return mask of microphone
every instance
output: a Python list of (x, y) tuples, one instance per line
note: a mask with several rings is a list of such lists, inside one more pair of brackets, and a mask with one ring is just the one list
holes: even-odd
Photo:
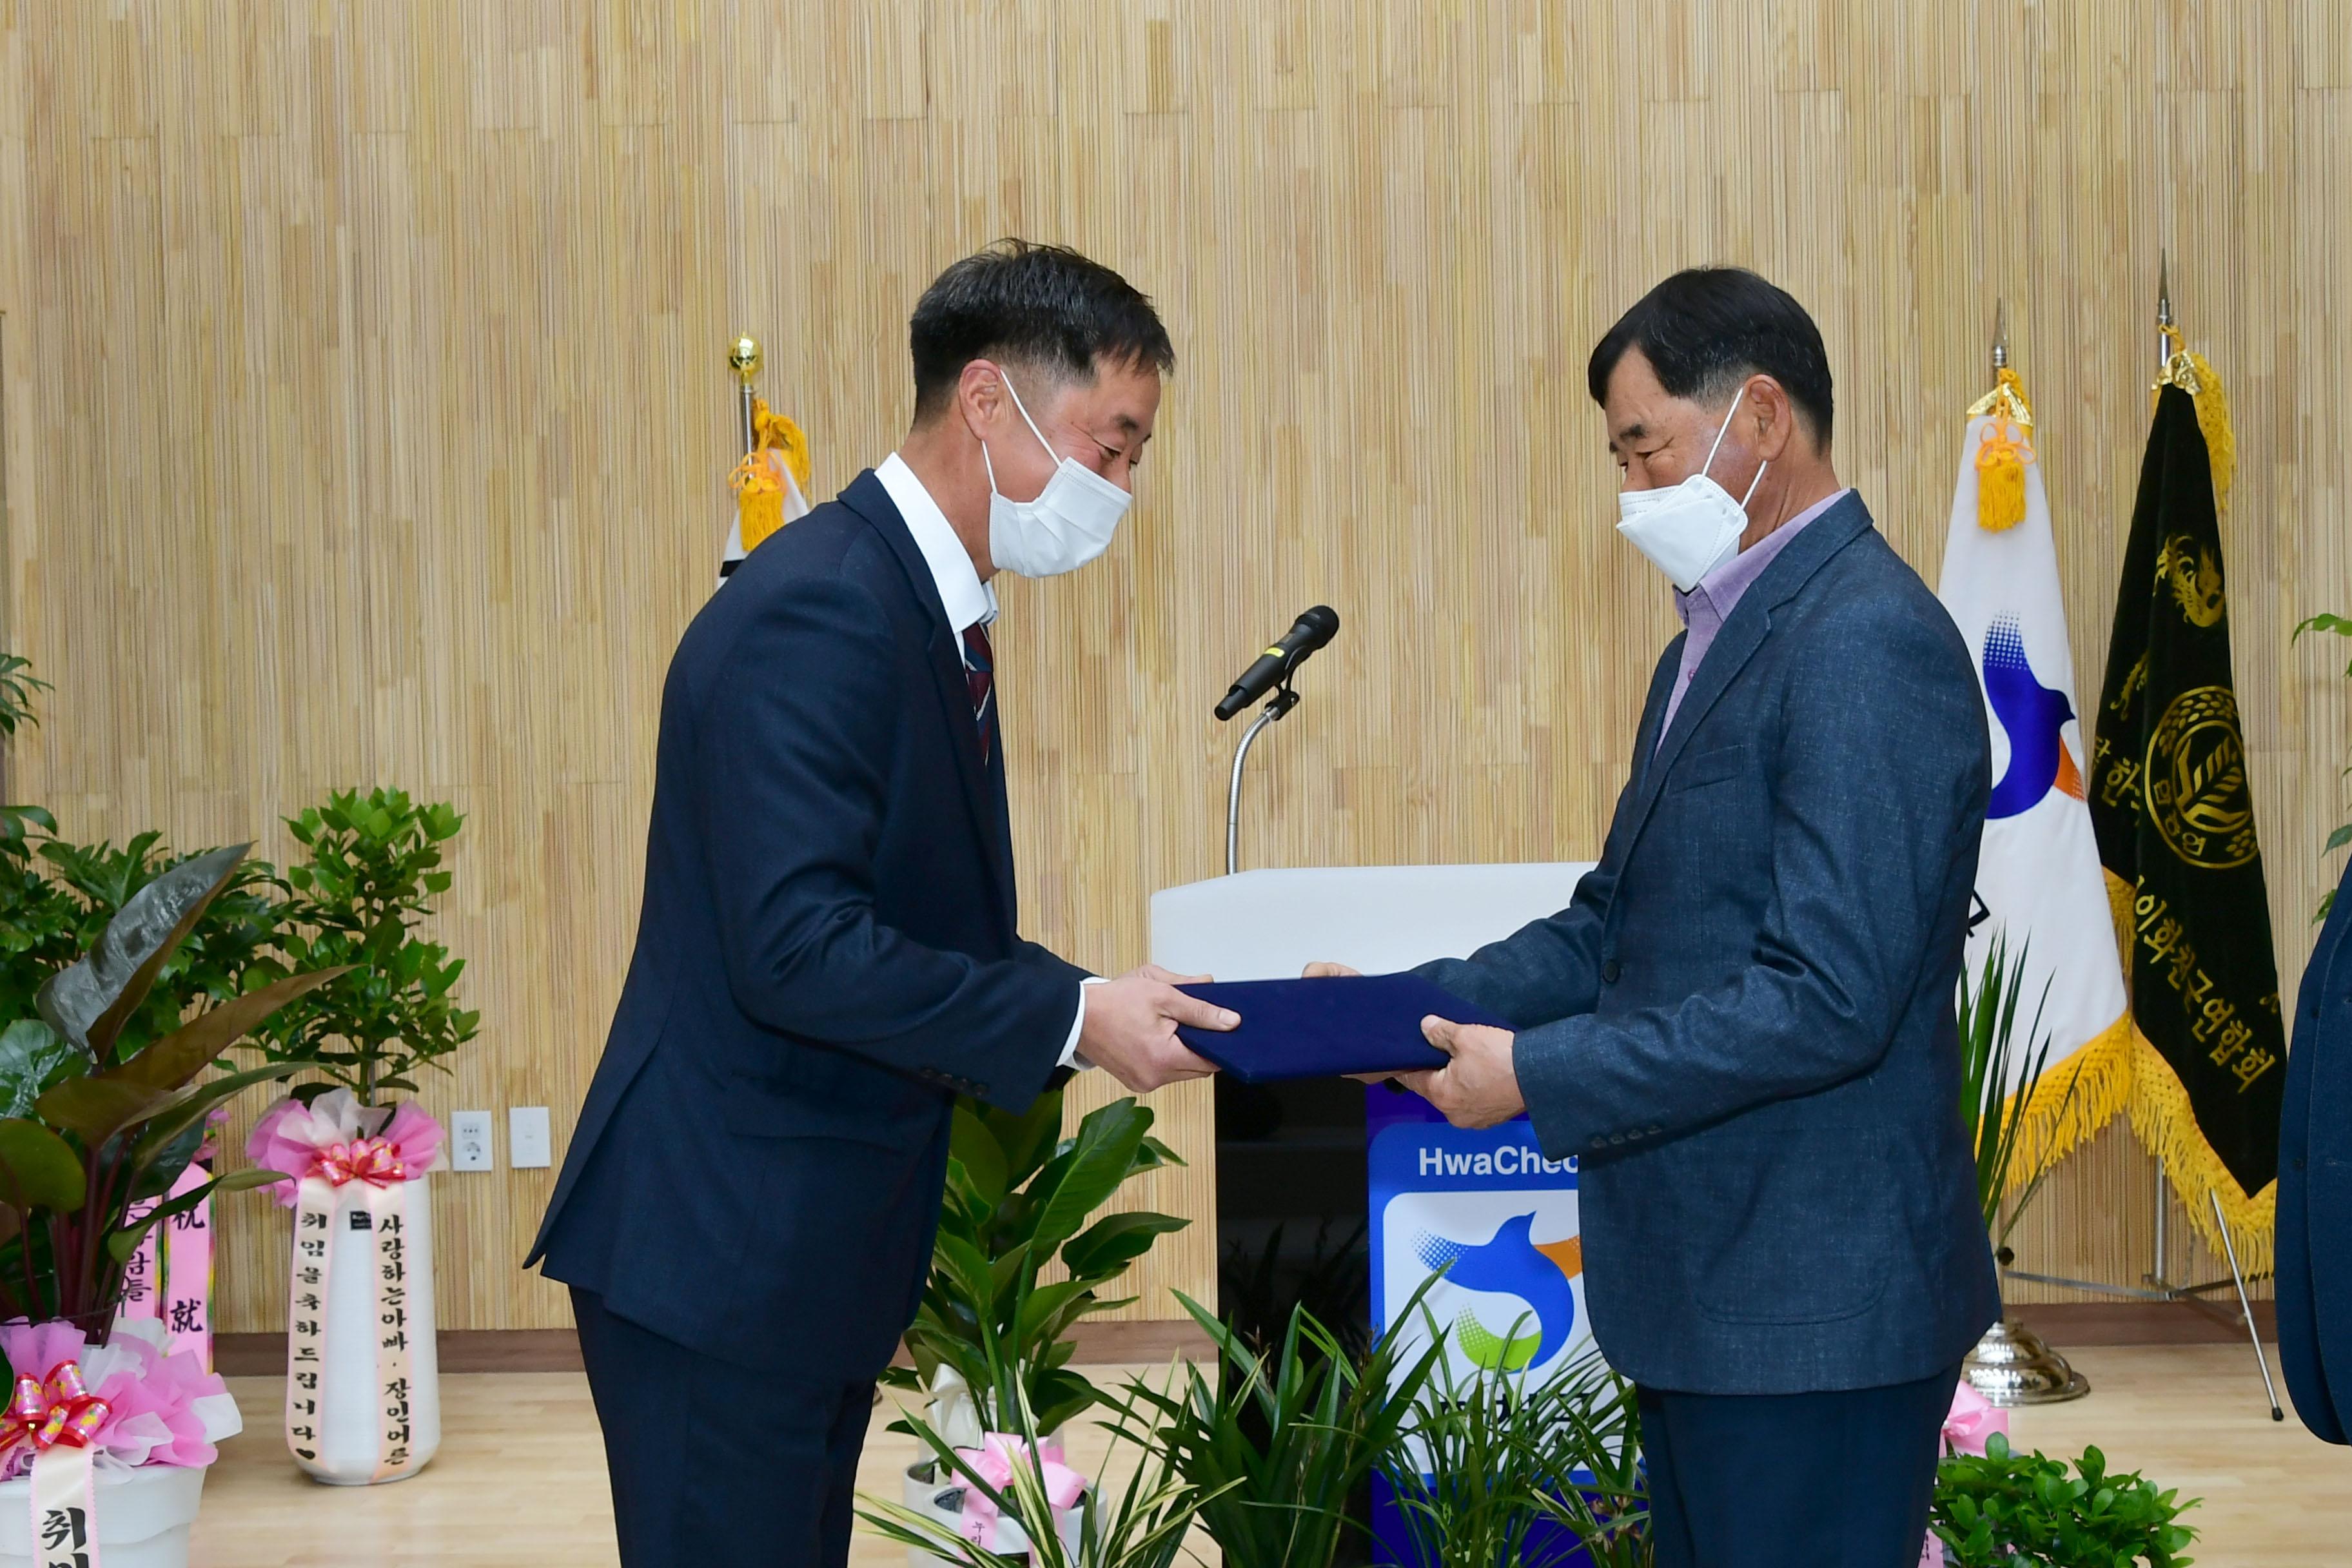
[(1300, 615), (1290, 629), (1243, 672), (1213, 710), (1218, 721), (1227, 721), (1284, 680), (1297, 665), (1329, 642), (1339, 627), (1339, 616), (1328, 605), (1316, 605)]

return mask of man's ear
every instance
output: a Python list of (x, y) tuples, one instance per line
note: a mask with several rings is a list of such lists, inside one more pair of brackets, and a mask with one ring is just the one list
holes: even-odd
[(976, 359), (966, 363), (959, 375), (955, 400), (975, 437), (994, 427), (1005, 398), (1005, 385), (1001, 373), (990, 362)]
[(1773, 376), (1761, 374), (1750, 383), (1743, 395), (1754, 407), (1755, 449), (1761, 459), (1769, 463), (1780, 459), (1798, 433), (1799, 416), (1785, 388)]

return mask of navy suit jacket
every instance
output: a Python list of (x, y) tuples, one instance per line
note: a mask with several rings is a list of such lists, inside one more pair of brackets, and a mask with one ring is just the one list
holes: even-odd
[(2276, 1309), (2282, 1365), (2294, 1405), (2309, 1430), (2328, 1442), (2346, 1443), (2352, 1429), (2352, 867), (2348, 868), (2301, 984), (2284, 1087), (2276, 1201)]
[(1421, 973), (1514, 1023), (1517, 1077), (1545, 1154), (1579, 1157), (1588, 1302), (1598, 1344), (1617, 1369), (1652, 1388), (1706, 1394), (1779, 1394), (1888, 1385), (1951, 1369), (1999, 1312), (1997, 1286), (1960, 1116), (1955, 999), (1990, 779), (1987, 720), (1967, 648), (1948, 614), (1850, 496), (1810, 523), (1749, 587), (1724, 625), (1660, 742), (1685, 639), (1670, 644), (1656, 668), (1635, 746), (1636, 762), (1597, 863), (1564, 910), (1464, 960), (1425, 964)]
[(870, 471), (752, 552), (686, 630), (664, 686), (641, 920), (626, 982), (531, 1260), (554, 1278), (600, 1294), (609, 1310), (692, 1348), (756, 1367), (807, 1366), (850, 1383), (881, 1369), (918, 1305), (940, 1199), (952, 1098), (958, 1091), (1018, 1109), (1052, 1076), (1077, 1010), (1082, 972), (1019, 937), (1001, 755), (983, 764), (962, 663), (929, 571), (885, 489)]

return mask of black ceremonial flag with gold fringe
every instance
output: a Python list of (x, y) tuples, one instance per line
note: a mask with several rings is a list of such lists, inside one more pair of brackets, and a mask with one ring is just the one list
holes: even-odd
[(2234, 455), (2219, 387), (2202, 360), (2177, 353), (2160, 387), (2133, 511), (2100, 707), (2088, 795), (2126, 961), (2136, 1030), (2132, 1119), (2142, 1142), (2163, 1159), (2193, 1223), (2214, 1242), (2209, 1192), (2219, 1194), (2242, 1260), (2253, 1271), (2268, 1267), (2285, 1051), (2272, 932), (2231, 666), (2219, 512)]

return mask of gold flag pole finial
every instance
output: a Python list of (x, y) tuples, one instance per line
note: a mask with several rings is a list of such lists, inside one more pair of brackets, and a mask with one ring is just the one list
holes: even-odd
[(1996, 375), (2010, 365), (2010, 358), (2005, 319), (2005, 301), (1997, 298), (1991, 352), (1991, 365)]
[(739, 335), (730, 347), (728, 363), (739, 380), (742, 448), (747, 454), (754, 449), (756, 438), (753, 411), (754, 395), (753, 383), (762, 365), (762, 351), (759, 342), (747, 333)]

